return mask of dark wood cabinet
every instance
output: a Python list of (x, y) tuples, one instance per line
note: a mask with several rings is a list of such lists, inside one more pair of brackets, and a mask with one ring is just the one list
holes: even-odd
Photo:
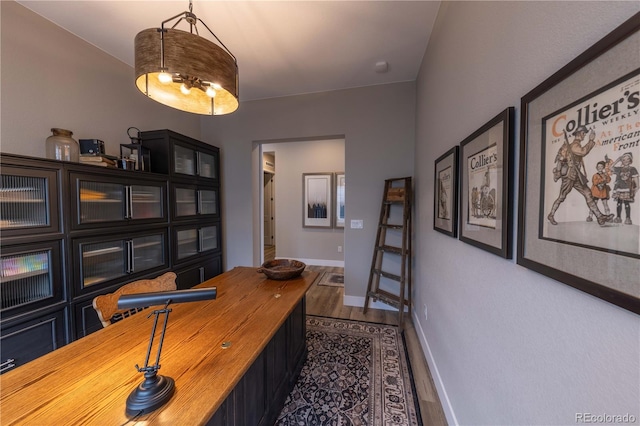
[(58, 310), (33, 317), (16, 325), (3, 327), (0, 339), (0, 374), (33, 360), (66, 344), (67, 340), (66, 307)]
[[(172, 263), (176, 268), (178, 288), (187, 288), (198, 284), (222, 272), (222, 243), (219, 148), (169, 130), (140, 131), (141, 144), (151, 151), (151, 170), (156, 173), (169, 175), (171, 234)], [(195, 262), (201, 266), (193, 266)]]
[(177, 274), (176, 283), (178, 289), (186, 289), (190, 288), (222, 273), (222, 256), (220, 255), (208, 256), (206, 260), (198, 260), (193, 263), (172, 270)]
[(114, 291), (122, 285), (138, 279), (152, 278), (170, 270), (176, 271), (178, 288), (187, 289), (222, 273), (222, 242), (219, 164), (219, 149), (169, 130), (143, 132), (145, 145), (150, 144), (153, 172), (131, 171), (8, 154), (1, 154), (0, 209), (0, 230), (2, 234), (0, 262), (0, 327), (3, 357), (10, 348), (12, 359), (29, 360), (100, 329), (101, 325), (92, 306), (94, 296)]
[(168, 174), (173, 178), (185, 178), (211, 181), (215, 183), (219, 183), (219, 148), (215, 147), (181, 134), (166, 129), (164, 130), (144, 131), (140, 133), (142, 145), (150, 149), (151, 153), (151, 171), (157, 173)]

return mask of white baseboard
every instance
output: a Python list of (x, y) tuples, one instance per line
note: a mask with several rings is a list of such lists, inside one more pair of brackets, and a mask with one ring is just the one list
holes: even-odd
[(418, 320), (417, 313), (414, 309), (413, 323), (429, 368), (446, 418), (449, 425), (459, 425), (441, 377), (436, 364), (425, 334), (419, 321)]
[[(333, 260), (313, 259), (308, 259), (296, 258), (294, 259), (309, 265), (317, 266), (336, 267), (344, 267), (344, 261)], [(276, 259), (281, 259), (281, 257), (276, 257)]]

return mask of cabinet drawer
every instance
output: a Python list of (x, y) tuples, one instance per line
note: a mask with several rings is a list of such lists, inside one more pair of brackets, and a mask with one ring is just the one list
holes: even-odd
[(73, 306), (74, 324), (74, 339), (79, 339), (99, 330), (103, 328), (102, 324), (92, 304), (94, 299), (90, 299), (90, 300), (74, 304)]
[(213, 257), (208, 257), (189, 266), (178, 269), (174, 271), (177, 275), (176, 282), (178, 289), (187, 289), (195, 286), (222, 273), (221, 254)]
[(1, 364), (0, 373), (4, 372), (33, 360), (66, 344), (67, 340), (65, 330), (66, 326), (65, 315), (65, 310), (60, 310), (2, 330), (0, 341), (0, 360)]

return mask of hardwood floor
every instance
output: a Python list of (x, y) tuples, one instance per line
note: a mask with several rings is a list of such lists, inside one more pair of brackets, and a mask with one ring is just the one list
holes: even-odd
[[(426, 426), (448, 425), (436, 391), (435, 386), (411, 319), (405, 316), (404, 325), (404, 332), (423, 423)], [(374, 309), (369, 309), (366, 315), (362, 313), (362, 307), (343, 306), (344, 287), (318, 286), (316, 281), (307, 293), (307, 314), (397, 325), (397, 313), (393, 311)], [(306, 269), (318, 272), (320, 277), (323, 272), (330, 272), (343, 273), (343, 268), (323, 267), (308, 265)]]

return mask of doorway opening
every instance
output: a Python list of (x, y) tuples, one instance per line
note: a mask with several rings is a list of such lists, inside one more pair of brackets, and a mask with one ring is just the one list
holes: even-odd
[(327, 191), (331, 208), (331, 217), (330, 226), (318, 227), (305, 226), (303, 203), (305, 189), (302, 178), (307, 173), (313, 173), (329, 175), (344, 173), (345, 136), (336, 137), (254, 141), (254, 174), (254, 240), (253, 252), (255, 266), (269, 260), (272, 252), (275, 259), (296, 259), (309, 265), (344, 266), (344, 229), (340, 223), (334, 224), (332, 178)]
[(276, 249), (275, 210), (275, 152), (264, 152), (262, 156), (263, 168), (263, 261), (266, 262), (275, 259)]

